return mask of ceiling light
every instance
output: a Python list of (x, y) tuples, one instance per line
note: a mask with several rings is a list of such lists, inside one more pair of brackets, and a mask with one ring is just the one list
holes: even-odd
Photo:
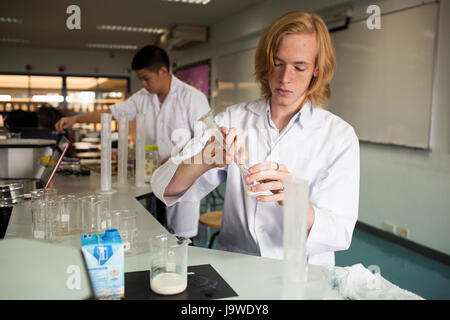
[(100, 25), (96, 28), (100, 30), (115, 31), (135, 32), (146, 33), (153, 33), (160, 34), (162, 33), (166, 30), (162, 28), (157, 28), (137, 27), (126, 26), (106, 25)]
[(212, 0), (162, 0), (160, 1), (171, 2), (183, 3), (194, 4), (201, 4), (205, 5), (209, 3)]
[(22, 23), (23, 21), (22, 19), (6, 17), (0, 17), (0, 22), (13, 23)]
[(134, 45), (129, 45), (111, 44), (102, 44), (92, 43), (88, 43), (87, 46), (89, 48), (108, 49), (128, 50), (136, 50), (138, 46)]

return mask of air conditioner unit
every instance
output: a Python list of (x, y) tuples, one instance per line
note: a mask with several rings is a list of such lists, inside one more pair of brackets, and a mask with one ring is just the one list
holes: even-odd
[(165, 32), (160, 36), (159, 40), (162, 46), (163, 46), (170, 50), (178, 50), (186, 48), (189, 46), (207, 41), (207, 37), (208, 31), (207, 27), (187, 26), (180, 25), (176, 25)]
[(342, 30), (347, 28), (350, 21), (353, 15), (353, 10), (349, 7), (341, 8), (324, 12), (320, 14), (327, 26), (330, 32)]

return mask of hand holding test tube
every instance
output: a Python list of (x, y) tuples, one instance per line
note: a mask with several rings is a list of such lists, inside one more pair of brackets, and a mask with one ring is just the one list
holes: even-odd
[[(248, 166), (246, 163), (248, 159), (248, 155), (242, 135), (237, 135), (237, 130), (233, 128), (229, 130), (223, 127), (221, 129), (215, 121), (213, 114), (213, 109), (212, 109), (198, 120), (202, 122), (206, 125), (208, 129), (213, 131), (213, 135), (214, 139), (210, 143), (216, 142), (225, 152), (223, 156), (223, 162), (218, 166), (223, 166), (232, 162), (234, 162), (240, 169), (243, 179), (249, 174), (248, 170)], [(252, 192), (250, 188), (253, 184), (249, 185), (243, 180), (245, 191), (247, 195), (255, 195), (260, 194), (257, 192)], [(213, 157), (217, 158), (217, 152), (213, 149)]]

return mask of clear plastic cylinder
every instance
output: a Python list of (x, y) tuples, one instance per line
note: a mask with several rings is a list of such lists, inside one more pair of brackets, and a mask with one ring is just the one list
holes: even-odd
[(307, 262), (306, 251), (307, 229), (307, 223), (309, 196), (309, 186), (308, 181), (299, 179), (290, 179), (285, 182), (285, 194), (284, 205), (283, 228), (283, 286), (282, 299), (303, 299), (307, 280)]
[(106, 113), (102, 113), (101, 116), (101, 192), (107, 192), (112, 191), (111, 184), (111, 128), (112, 114)]
[(145, 186), (145, 155), (146, 137), (145, 118), (145, 114), (137, 114), (136, 119), (136, 162), (135, 185), (139, 187)]
[(127, 185), (128, 167), (128, 139), (129, 123), (127, 114), (121, 114), (119, 117), (119, 127), (118, 132), (119, 130), (118, 151), (118, 185)]

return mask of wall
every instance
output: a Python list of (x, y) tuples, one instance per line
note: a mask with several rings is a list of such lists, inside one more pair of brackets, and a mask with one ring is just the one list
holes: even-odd
[[(359, 220), (377, 228), (383, 229), (385, 221), (407, 229), (409, 233), (408, 238), (412, 241), (450, 255), (450, 171), (450, 98), (448, 90), (450, 79), (450, 39), (448, 35), (450, 28), (450, 1), (444, 0), (440, 3), (439, 32), (436, 50), (436, 62), (434, 74), (431, 133), (431, 150), (427, 151), (365, 143), (361, 143), (361, 175)], [(217, 72), (217, 62), (221, 56), (255, 47), (260, 36), (268, 25), (276, 18), (285, 12), (297, 9), (309, 10), (319, 12), (347, 4), (351, 1), (281, 1), (269, 0), (217, 23), (211, 27), (209, 42), (181, 53), (173, 52), (173, 59), (179, 66), (210, 58), (212, 65), (212, 93), (217, 95), (217, 87), (213, 80), (221, 77)], [(365, 10), (369, 4), (378, 4), (383, 13), (423, 3), (415, 0), (395, 0), (377, 1), (358, 1), (355, 10), (355, 18), (367, 17)]]

